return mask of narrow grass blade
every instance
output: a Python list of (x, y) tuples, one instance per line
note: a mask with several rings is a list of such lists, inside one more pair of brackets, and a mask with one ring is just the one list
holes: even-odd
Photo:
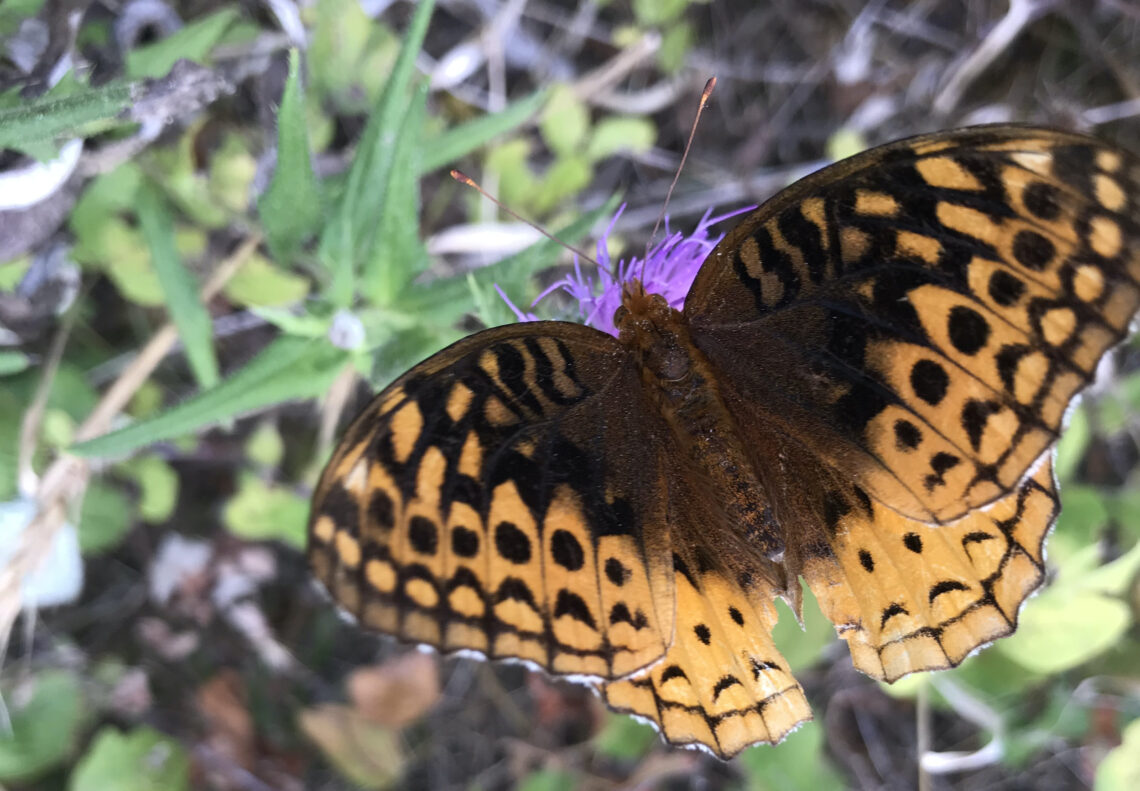
[(361, 270), (361, 292), (373, 305), (384, 306), (392, 304), (394, 299), (414, 277), (426, 268), (428, 259), (426, 249), (419, 237), (419, 156), (426, 110), (427, 86), (425, 82), (416, 92), (412, 99), (396, 140), (389, 153), (392, 162), (380, 207), (372, 249)]
[(540, 90), (512, 103), (499, 112), (482, 116), (453, 127), (431, 138), (421, 145), (420, 173), (428, 173), (452, 163), (486, 144), (497, 137), (515, 129), (537, 114), (542, 107), (548, 95), (548, 91)]
[(347, 353), (330, 345), (325, 339), (309, 339), (282, 335), (243, 368), (214, 387), (195, 396), (159, 416), (73, 446), (70, 450), (78, 455), (88, 457), (122, 456), (148, 444), (191, 434), (218, 422), (286, 401), (316, 397), (325, 392), (348, 359)]
[(353, 299), (353, 263), (368, 260), (376, 234), (376, 219), (388, 182), (392, 159), (392, 148), (398, 136), (408, 104), (407, 95), (416, 57), (421, 49), (434, 6), (434, 0), (424, 0), (418, 4), (390, 78), (379, 98), (361, 136), (341, 199), (321, 241), (319, 256), (333, 277), (325, 295), (336, 306), (347, 306)]
[(175, 246), (173, 224), (160, 193), (148, 184), (141, 189), (136, 208), (142, 230), (151, 253), (153, 266), (164, 294), (167, 309), (183, 343), (191, 369), (201, 389), (213, 387), (219, 379), (218, 366), (213, 346), (213, 331), (211, 319), (199, 296), (199, 285), (191, 273), (183, 266)]

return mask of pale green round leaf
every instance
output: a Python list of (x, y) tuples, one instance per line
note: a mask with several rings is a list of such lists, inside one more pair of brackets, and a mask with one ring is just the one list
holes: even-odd
[(29, 780), (63, 762), (74, 749), (78, 733), (84, 718), (84, 697), (80, 681), (74, 674), (64, 671), (47, 671), (38, 675), (30, 683), (34, 685), (29, 698), (25, 698), (23, 690), (4, 689), (4, 696), (11, 722), (11, 733), (0, 738), (0, 782), (21, 782)]
[(78, 763), (69, 780), (68, 791), (179, 791), (189, 788), (188, 777), (189, 761), (183, 747), (152, 728), (143, 726), (125, 733), (107, 725), (97, 733), (88, 751)]
[(1021, 613), (1017, 631), (1012, 637), (998, 642), (998, 650), (1027, 669), (1044, 674), (1052, 674), (1073, 668), (1093, 658), (1114, 644), (1128, 628), (1131, 622), (1131, 611), (1124, 602), (1090, 591), (1075, 591), (1061, 588), (1048, 590), (1028, 603)]
[(1133, 791), (1140, 788), (1140, 719), (1134, 719), (1124, 730), (1121, 744), (1108, 753), (1097, 768), (1095, 780), (1094, 791)]

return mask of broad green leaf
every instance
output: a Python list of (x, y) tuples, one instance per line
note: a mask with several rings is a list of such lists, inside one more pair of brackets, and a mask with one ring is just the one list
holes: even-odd
[(689, 0), (633, 0), (632, 6), (636, 20), (643, 25), (660, 25), (677, 19), (689, 4)]
[(745, 788), (749, 791), (778, 791), (782, 789), (811, 789), (815, 791), (826, 791), (830, 789), (843, 789), (845, 785), (842, 778), (832, 767), (823, 750), (823, 727), (817, 720), (803, 725), (776, 748), (764, 745), (749, 748), (741, 754), (738, 763), (745, 775)]
[(317, 231), (324, 219), (323, 199), (319, 184), (312, 169), (304, 101), (299, 75), (300, 54), (295, 48), (290, 54), (289, 72), (277, 118), (277, 160), (273, 178), (258, 202), (258, 209), (270, 249), (279, 263), (286, 264), (302, 241)]
[(96, 555), (117, 547), (131, 527), (131, 505), (125, 494), (116, 486), (97, 478), (89, 484), (84, 495), (78, 523), (80, 550), (84, 556)]
[(179, 487), (179, 476), (168, 462), (154, 454), (133, 459), (119, 466), (119, 472), (133, 479), (139, 490), (139, 499), (138, 508), (140, 517), (150, 523), (159, 524), (167, 521), (172, 514), (177, 502)]
[(524, 98), (511, 103), (501, 111), (479, 117), (454, 126), (422, 143), (419, 166), (421, 174), (432, 172), (469, 154), (497, 137), (517, 128), (535, 115), (543, 105), (548, 95), (546, 91), (539, 90)]
[(152, 263), (164, 293), (168, 311), (182, 341), (188, 361), (200, 388), (206, 389), (215, 385), (220, 377), (213, 345), (213, 326), (209, 315), (199, 296), (199, 285), (194, 277), (183, 265), (176, 250), (172, 222), (160, 194), (152, 187), (144, 187), (137, 208), (141, 228), (150, 248)]
[(605, 725), (594, 738), (593, 742), (598, 752), (618, 760), (632, 761), (644, 755), (657, 741), (657, 731), (653, 726), (639, 721), (629, 716), (607, 711)]
[(1131, 611), (1126, 603), (1092, 591), (1071, 592), (1062, 587), (1048, 590), (1033, 599), (1021, 612), (1017, 633), (998, 643), (998, 650), (1027, 669), (1044, 674), (1053, 674), (1075, 667), (1093, 658), (1111, 646), (1124, 634), (1131, 622)]
[(541, 215), (553, 209), (570, 196), (580, 193), (590, 182), (593, 176), (593, 165), (584, 155), (571, 155), (557, 159), (544, 175), (538, 192), (534, 199), (533, 206), (536, 213)]
[(165, 77), (178, 59), (187, 59), (201, 63), (205, 61), (210, 52), (238, 17), (236, 8), (228, 7), (198, 19), (157, 42), (135, 48), (126, 54), (126, 74), (133, 79)]
[(506, 205), (531, 207), (540, 186), (539, 180), (530, 168), (531, 142), (525, 138), (517, 138), (492, 147), (486, 154), (485, 165), (487, 171), (496, 175), (499, 183), (498, 197)]
[(40, 673), (30, 683), (34, 685), (31, 696), (26, 701), (12, 694), (11, 687), (5, 690), (4, 697), (11, 723), (0, 741), (0, 781), (20, 783), (29, 781), (60, 764), (69, 757), (75, 748), (79, 730), (85, 717), (85, 698), (80, 681), (76, 675), (67, 671), (53, 670)]
[(134, 86), (117, 81), (98, 88), (88, 88), (60, 97), (49, 95), (5, 109), (0, 109), (0, 149), (9, 148), (24, 150), (26, 146), (41, 146), (45, 141), (52, 142), (78, 136), (86, 124), (115, 117), (130, 104), (134, 94)]
[(597, 160), (620, 153), (643, 153), (652, 147), (656, 138), (656, 128), (650, 120), (644, 117), (629, 116), (604, 118), (596, 125), (586, 150), (586, 156), (591, 160)]
[(69, 780), (68, 791), (168, 791), (182, 791), (189, 788), (189, 758), (180, 744), (148, 726), (139, 726), (124, 734), (112, 726), (104, 726), (97, 733), (87, 753), (78, 763)]
[(668, 74), (672, 74), (680, 70), (689, 60), (689, 55), (694, 45), (695, 34), (691, 25), (682, 19), (669, 25), (665, 28), (657, 54), (657, 61), (662, 70)]
[(398, 137), (408, 104), (408, 88), (414, 69), (414, 62), (421, 48), (434, 7), (434, 0), (424, 0), (418, 4), (393, 70), (361, 136), (341, 199), (321, 239), (318, 257), (333, 276), (325, 296), (337, 307), (348, 307), (353, 297), (353, 262), (368, 260), (376, 235), (376, 214), (383, 209), (381, 203), (389, 185), (389, 172), (392, 166), (391, 149)]
[(275, 265), (262, 256), (254, 253), (242, 266), (226, 285), (223, 291), (228, 299), (240, 305), (248, 307), (269, 308), (293, 304), (303, 299), (309, 292), (310, 284), (307, 279)]
[(306, 524), (309, 510), (308, 500), (291, 489), (268, 484), (256, 475), (246, 474), (241, 477), (237, 494), (227, 502), (223, 511), (223, 521), (227, 529), (236, 536), (250, 541), (279, 540), (299, 550), (304, 548)]
[(1140, 718), (1132, 720), (1124, 729), (1122, 736), (1122, 743), (1108, 753), (1097, 768), (1095, 779), (1094, 791), (1134, 791), (1140, 787)]
[(216, 387), (200, 393), (161, 415), (74, 446), (71, 452), (88, 457), (118, 456), (129, 453), (145, 445), (190, 434), (221, 421), (288, 400), (310, 398), (324, 393), (347, 359), (347, 354), (323, 341), (282, 336), (278, 338), (242, 369), (221, 381)]
[(0, 350), (0, 376), (6, 376), (26, 370), (31, 364), (30, 358), (22, 352), (7, 350)]
[(585, 144), (590, 125), (589, 112), (584, 102), (567, 86), (559, 86), (551, 92), (539, 122), (539, 127), (543, 138), (551, 150), (559, 157), (571, 155), (579, 151)]
[(423, 129), (428, 87), (425, 83), (417, 90), (410, 103), (396, 140), (389, 153), (392, 163), (387, 172), (388, 182), (381, 201), (372, 248), (360, 271), (360, 290), (370, 303), (386, 307), (427, 264), (427, 252), (419, 238), (419, 223), (418, 156)]

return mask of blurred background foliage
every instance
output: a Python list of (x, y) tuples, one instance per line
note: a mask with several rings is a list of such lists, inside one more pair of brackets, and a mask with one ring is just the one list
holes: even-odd
[[(7, 567), (0, 603), (25, 608), (1, 669), (0, 784), (47, 789), (628, 788), (1093, 788), (1103, 791), (1140, 788), (1140, 485), (1140, 357), (1135, 342), (1119, 350), (1071, 418), (1057, 458), (1065, 508), (1049, 544), (1050, 584), (1025, 607), (1018, 633), (948, 672), (880, 686), (853, 671), (844, 647), (808, 596), (803, 629), (785, 612), (776, 637), (814, 704), (818, 717), (777, 748), (755, 747), (730, 764), (663, 746), (649, 727), (606, 712), (588, 691), (513, 667), (422, 655), (346, 626), (309, 584), (301, 553), (309, 492), (339, 429), (369, 392), (441, 346), (481, 326), (513, 320), (493, 285), (523, 306), (570, 263), (568, 254), (446, 176), (458, 166), (511, 206), (574, 243), (592, 244), (622, 200), (630, 204), (608, 239), (611, 255), (642, 250), (676, 168), (701, 86), (713, 73), (721, 79), (670, 208), (673, 228), (688, 229), (705, 210), (755, 203), (828, 161), (906, 134), (984, 121), (1031, 121), (1093, 131), (1140, 149), (1140, 6), (1128, 0), (926, 2), (609, 0), (443, 0), (437, 4), (359, 0), (5, 0), (0, 6), (0, 553)], [(48, 472), (67, 453), (84, 459), (57, 530), (27, 527)], [(98, 432), (84, 425), (115, 387), (125, 408)], [(17, 547), (29, 547), (42, 566), (18, 584)]]

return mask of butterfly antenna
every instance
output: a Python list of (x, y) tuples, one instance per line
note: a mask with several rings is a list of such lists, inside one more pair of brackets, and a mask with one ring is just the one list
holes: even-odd
[[(696, 130), (701, 116), (717, 83), (717, 79), (714, 75), (706, 83), (702, 92), (697, 112), (691, 127), (679, 166), (676, 170), (668, 190), (659, 215), (656, 221), (646, 245), (646, 252), (645, 259), (647, 260), (654, 239), (666, 215), (670, 200), (685, 164), (694, 139)], [(643, 271), (646, 262), (643, 261)]]
[(476, 190), (513, 218), (527, 225), (552, 241), (560, 245), (596, 267), (600, 267), (597, 261), (555, 235), (547, 231), (535, 223), (521, 216), (486, 191), (475, 181), (461, 172), (453, 169), (449, 172), (452, 178)]

